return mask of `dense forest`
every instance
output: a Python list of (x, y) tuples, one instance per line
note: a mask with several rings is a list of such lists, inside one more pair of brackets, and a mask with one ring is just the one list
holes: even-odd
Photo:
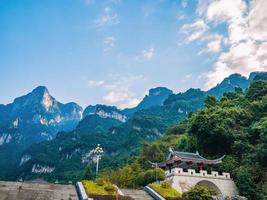
[[(255, 80), (245, 92), (240, 89), (236, 89), (235, 92), (228, 92), (219, 100), (212, 96), (208, 96), (205, 100), (205, 104), (204, 108), (194, 113), (189, 114), (187, 118), (178, 124), (168, 129), (163, 137), (154, 142), (144, 144), (140, 154), (132, 159), (127, 165), (116, 170), (105, 168), (102, 172), (102, 177), (117, 184), (122, 187), (138, 187), (143, 186), (150, 182), (155, 180), (156, 174), (159, 179), (163, 179), (163, 171), (152, 169), (148, 161), (156, 162), (160, 162), (164, 160), (170, 146), (179, 151), (195, 152), (197, 150), (203, 155), (208, 158), (214, 158), (219, 157), (225, 154), (226, 156), (221, 164), (217, 166), (216, 170), (221, 171), (230, 172), (238, 188), (240, 195), (246, 196), (248, 199), (259, 200), (267, 198), (267, 81)], [(88, 179), (90, 176), (90, 170), (88, 167), (85, 174)]]

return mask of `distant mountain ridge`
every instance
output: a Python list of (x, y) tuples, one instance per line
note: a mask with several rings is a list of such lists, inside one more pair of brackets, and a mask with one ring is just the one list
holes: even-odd
[(149, 90), (149, 92), (137, 106), (133, 108), (127, 108), (123, 110), (123, 114), (124, 113), (128, 115), (131, 115), (140, 110), (146, 109), (153, 106), (159, 106), (163, 105), (164, 101), (169, 97), (169, 95), (173, 93), (173, 91), (165, 87), (157, 87)]
[[(46, 177), (51, 178), (50, 174), (54, 177), (60, 177), (67, 176), (60, 170), (63, 166), (66, 167), (72, 162), (80, 163), (88, 151), (92, 150), (97, 143), (101, 143), (108, 152), (110, 157), (103, 162), (107, 165), (112, 164), (117, 166), (131, 155), (135, 153), (144, 141), (152, 141), (161, 137), (168, 127), (184, 119), (189, 113), (197, 111), (203, 107), (205, 98), (209, 95), (215, 95), (218, 99), (222, 97), (224, 93), (231, 92), (237, 88), (246, 89), (254, 78), (261, 79), (266, 78), (266, 72), (251, 73), (249, 80), (238, 74), (234, 74), (226, 78), (218, 85), (206, 92), (199, 89), (190, 89), (185, 92), (175, 94), (167, 88), (161, 87), (151, 89), (148, 95), (134, 108), (121, 110), (113, 106), (102, 105), (88, 106), (84, 111), (76, 103), (62, 104), (56, 101), (49, 93), (45, 87), (37, 87), (32, 93), (16, 99), (11, 105), (0, 105), (0, 125), (0, 150), (14, 148), (11, 144), (11, 139), (8, 133), (16, 135), (18, 141), (20, 141), (20, 131), (31, 130), (28, 134), (32, 141), (39, 141), (53, 139), (50, 141), (45, 141), (26, 149), (20, 156), (14, 151), (16, 165), (18, 174), (12, 176), (13, 178), (22, 175), (26, 178), (40, 177)], [(5, 166), (8, 159), (4, 150), (0, 152), (0, 167)], [(64, 173), (80, 173), (81, 168), (76, 166), (68, 167), (69, 171)], [(65, 131), (58, 134), (55, 139), (47, 133), (50, 129), (54, 131)], [(36, 166), (43, 167), (43, 173), (33, 173), (32, 170)], [(24, 124), (29, 121), (31, 122), (29, 128), (21, 126), (21, 119)], [(35, 135), (41, 135), (45, 138), (41, 140), (33, 139)], [(19, 114), (24, 117), (14, 118), (14, 113)], [(5, 176), (5, 169), (3, 169), (0, 178)], [(10, 125), (21, 129), (13, 128), (9, 130)], [(46, 173), (46, 169), (50, 169), (50, 173)]]
[(241, 76), (242, 75), (235, 73), (237, 74), (233, 74), (226, 78), (220, 83), (218, 84), (213, 88), (212, 88), (206, 92), (210, 95), (218, 97), (216, 98), (220, 98), (224, 95), (221, 92), (221, 91), (228, 92), (234, 91), (235, 88), (240, 88), (244, 89), (248, 88), (248, 87), (250, 83), (250, 79), (245, 78), (247, 77)]
[(127, 120), (127, 116), (120, 110), (116, 107), (115, 106), (111, 106), (96, 104), (98, 105), (93, 106), (91, 105), (85, 108), (84, 112), (83, 113), (83, 118), (90, 115), (97, 115), (102, 118), (112, 118), (118, 120), (122, 122), (125, 122)]

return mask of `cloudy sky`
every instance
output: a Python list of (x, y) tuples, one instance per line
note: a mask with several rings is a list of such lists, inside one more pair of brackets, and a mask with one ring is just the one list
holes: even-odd
[(236, 72), (246, 76), (252, 71), (260, 71), (267, 70), (267, 0), (145, 0), (139, 1), (129, 0), (0, 0), (0, 104), (12, 102), (14, 98), (30, 91), (39, 84), (47, 86), (51, 94), (60, 101), (65, 102), (74, 101), (83, 106), (91, 104), (102, 103), (116, 105), (122, 108), (135, 106), (149, 89), (158, 86), (165, 86), (177, 92), (184, 91), (190, 87), (207, 89), (215, 85), (228, 75)]

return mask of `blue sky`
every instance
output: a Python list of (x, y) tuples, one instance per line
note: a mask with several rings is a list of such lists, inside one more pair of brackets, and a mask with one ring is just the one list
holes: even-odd
[[(30, 91), (38, 85), (46, 85), (52, 95), (62, 102), (74, 101), (83, 106), (99, 103), (113, 104), (122, 108), (136, 105), (142, 98), (149, 88), (160, 86), (168, 87), (176, 92), (183, 91), (191, 87), (209, 88), (231, 73), (237, 72), (247, 76), (250, 71), (261, 70), (266, 70), (266, 57), (261, 55), (266, 52), (266, 27), (262, 27), (253, 36), (245, 34), (252, 32), (246, 28), (246, 24), (251, 23), (257, 25), (262, 23), (262, 16), (264, 12), (254, 2), (238, 0), (233, 2), (228, 0), (211, 1), (195, 0), (145, 0), (141, 1), (119, 0), (12, 0), (0, 0), (0, 93), (0, 103), (5, 104), (11, 102), (14, 98)], [(258, 9), (259, 16), (250, 16), (253, 9)], [(240, 55), (238, 49), (250, 49)], [(266, 3), (260, 0), (263, 5), (266, 9)]]

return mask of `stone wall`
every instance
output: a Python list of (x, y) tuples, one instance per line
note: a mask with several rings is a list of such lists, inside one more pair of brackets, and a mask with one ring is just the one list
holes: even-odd
[(214, 171), (212, 171), (209, 175), (208, 172), (204, 170), (200, 170), (199, 174), (193, 169), (188, 169), (187, 173), (181, 168), (173, 168), (170, 172), (168, 171), (165, 172), (166, 178), (168, 180), (171, 182), (173, 188), (180, 192), (184, 192), (196, 185), (204, 185), (208, 187), (212, 188), (218, 192), (218, 193), (223, 194), (229, 196), (233, 196), (237, 194), (237, 189), (234, 182), (231, 178), (229, 173), (224, 173), (220, 176), (218, 172)]

